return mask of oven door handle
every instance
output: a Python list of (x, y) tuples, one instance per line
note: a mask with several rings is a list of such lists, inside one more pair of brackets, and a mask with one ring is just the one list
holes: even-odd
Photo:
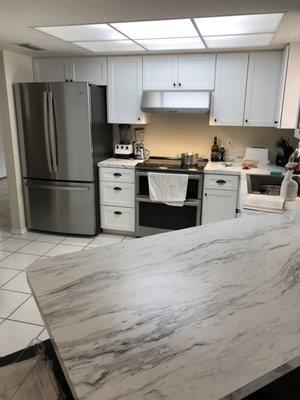
[[(164, 204), (166, 203), (158, 202), (154, 202), (148, 197), (140, 196), (136, 196), (136, 201), (140, 202), (153, 203), (160, 204)], [(201, 199), (197, 199), (193, 200), (186, 200), (184, 203), (184, 205), (189, 206), (199, 206), (201, 203)]]

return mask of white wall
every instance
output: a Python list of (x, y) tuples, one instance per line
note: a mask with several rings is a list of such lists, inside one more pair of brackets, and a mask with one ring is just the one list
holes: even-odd
[(17, 126), (14, 102), (13, 88), (12, 84), (18, 82), (33, 81), (32, 60), (30, 57), (13, 53), (6, 51), (0, 51), (0, 123), (4, 146), (10, 203), (10, 208), (12, 227), (12, 232), (20, 233), (26, 230), (24, 207), (22, 189), (22, 184), (20, 163), (18, 143)]
[(4, 143), (3, 138), (3, 134), (0, 125), (0, 178), (3, 178), (7, 176), (6, 167), (5, 158)]
[[(296, 146), (298, 142), (294, 137), (294, 130), (290, 130), (261, 127), (240, 127), (218, 126), (209, 126), (208, 121), (208, 114), (173, 114), (151, 113), (148, 119), (149, 124), (145, 126), (145, 145), (150, 151), (152, 155), (163, 156), (175, 156), (182, 152), (197, 152), (202, 156), (209, 157), (214, 136), (218, 137), (219, 141), (227, 148), (227, 142), (228, 138), (233, 138), (233, 147), (230, 152), (233, 157), (244, 156), (246, 147), (267, 147), (270, 151), (270, 159), (274, 161), (276, 154), (276, 141), (282, 137), (287, 138), (292, 146)], [(117, 124), (114, 127), (114, 136), (115, 142), (119, 140), (117, 132)]]

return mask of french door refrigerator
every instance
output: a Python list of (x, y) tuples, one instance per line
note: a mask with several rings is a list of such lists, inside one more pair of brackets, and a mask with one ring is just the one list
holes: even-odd
[(82, 82), (59, 83), (24, 83), (14, 84), (15, 101), (16, 105), (25, 208), (27, 227), (31, 229), (61, 233), (95, 235), (100, 229), (99, 200), (97, 162), (111, 156), (113, 147), (112, 128), (107, 122), (106, 105), (106, 88)]

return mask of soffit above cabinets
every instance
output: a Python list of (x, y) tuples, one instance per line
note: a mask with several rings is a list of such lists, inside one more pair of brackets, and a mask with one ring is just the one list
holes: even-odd
[(269, 14), (259, 14), (180, 19), (110, 23), (79, 25), (40, 27), (34, 29), (64, 41), (88, 50), (96, 54), (165, 51), (195, 50), (226, 49), (266, 47), (270, 45), (274, 34), (278, 27), (284, 14), (279, 12)]

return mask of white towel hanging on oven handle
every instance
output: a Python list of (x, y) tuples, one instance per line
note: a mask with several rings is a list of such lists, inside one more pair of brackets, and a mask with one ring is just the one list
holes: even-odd
[(149, 195), (152, 202), (157, 202), (164, 203), (171, 206), (175, 206), (182, 207), (186, 199), (187, 190), (188, 182), (188, 174), (177, 174), (148, 172)]

